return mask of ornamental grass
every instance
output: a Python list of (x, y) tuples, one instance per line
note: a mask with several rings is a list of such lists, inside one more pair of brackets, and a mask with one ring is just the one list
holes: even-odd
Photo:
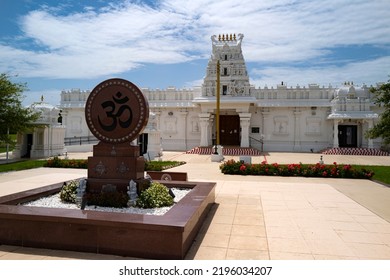
[(281, 164), (275, 163), (269, 164), (265, 161), (259, 164), (251, 164), (233, 160), (229, 160), (220, 165), (220, 169), (223, 174), (240, 175), (252, 175), (275, 176), (292, 176), (311, 177), (334, 178), (368, 179), (372, 178), (374, 172), (365, 168), (358, 169), (348, 164), (338, 164), (335, 162), (331, 165), (319, 163), (313, 164), (304, 164), (300, 163), (296, 164)]

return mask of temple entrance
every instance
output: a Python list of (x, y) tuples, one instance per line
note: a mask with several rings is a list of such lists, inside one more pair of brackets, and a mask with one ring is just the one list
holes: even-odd
[(22, 155), (22, 158), (30, 158), (31, 156), (31, 151), (33, 143), (33, 134), (28, 134), (24, 137), (26, 137), (25, 150), (26, 151), (24, 155)]
[(221, 145), (230, 146), (239, 146), (240, 144), (240, 119), (238, 115), (220, 115), (220, 143)]
[(339, 147), (357, 147), (357, 126), (355, 125), (339, 125), (338, 128), (339, 134), (338, 132), (339, 142)]

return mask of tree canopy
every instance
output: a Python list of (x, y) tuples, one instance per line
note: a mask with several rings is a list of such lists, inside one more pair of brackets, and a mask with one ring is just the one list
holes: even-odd
[(382, 112), (379, 120), (374, 126), (374, 127), (367, 132), (367, 136), (371, 139), (381, 137), (383, 140), (384, 144), (390, 144), (390, 80), (386, 83), (382, 84), (377, 87), (372, 87), (370, 90), (375, 96), (374, 102), (379, 106), (384, 108), (383, 114)]
[(8, 131), (11, 133), (23, 132), (28, 130), (35, 126), (33, 122), (39, 118), (39, 113), (34, 112), (30, 109), (22, 106), (22, 100), (23, 96), (22, 94), (27, 88), (26, 84), (22, 83), (16, 83), (12, 82), (10, 76), (1, 72), (0, 77), (0, 142), (10, 143), (11, 140), (7, 132)]

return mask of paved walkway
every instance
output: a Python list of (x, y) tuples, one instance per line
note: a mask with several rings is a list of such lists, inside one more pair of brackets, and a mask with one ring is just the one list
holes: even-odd
[[(390, 259), (390, 188), (368, 180), (326, 179), (314, 178), (238, 176), (222, 174), (219, 170), (220, 163), (211, 162), (210, 157), (174, 152), (164, 152), (164, 159), (184, 161), (188, 163), (171, 170), (187, 172), (190, 181), (213, 181), (217, 183), (216, 192), (216, 202), (185, 259), (346, 259)], [(86, 175), (86, 170), (58, 169), (39, 168), (39, 169), (0, 174), (0, 195), (6, 194), (55, 182), (60, 182)], [(0, 259), (124, 259), (116, 256), (29, 248), (0, 245)], [(314, 163), (319, 161), (320, 154), (270, 153), (265, 156), (268, 163)], [(324, 163), (346, 163), (376, 165), (390, 165), (390, 157), (329, 156), (323, 156)], [(84, 158), (91, 154), (69, 154), (70, 157)], [(265, 158), (261, 156), (252, 158), (252, 162), (262, 162)], [(238, 159), (238, 157), (226, 157), (226, 159)]]

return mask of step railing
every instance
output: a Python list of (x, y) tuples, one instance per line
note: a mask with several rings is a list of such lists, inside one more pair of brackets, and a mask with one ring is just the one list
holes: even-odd
[(260, 150), (262, 153), (264, 148), (264, 143), (262, 139), (257, 139), (253, 137), (249, 137), (250, 147), (253, 148)]

